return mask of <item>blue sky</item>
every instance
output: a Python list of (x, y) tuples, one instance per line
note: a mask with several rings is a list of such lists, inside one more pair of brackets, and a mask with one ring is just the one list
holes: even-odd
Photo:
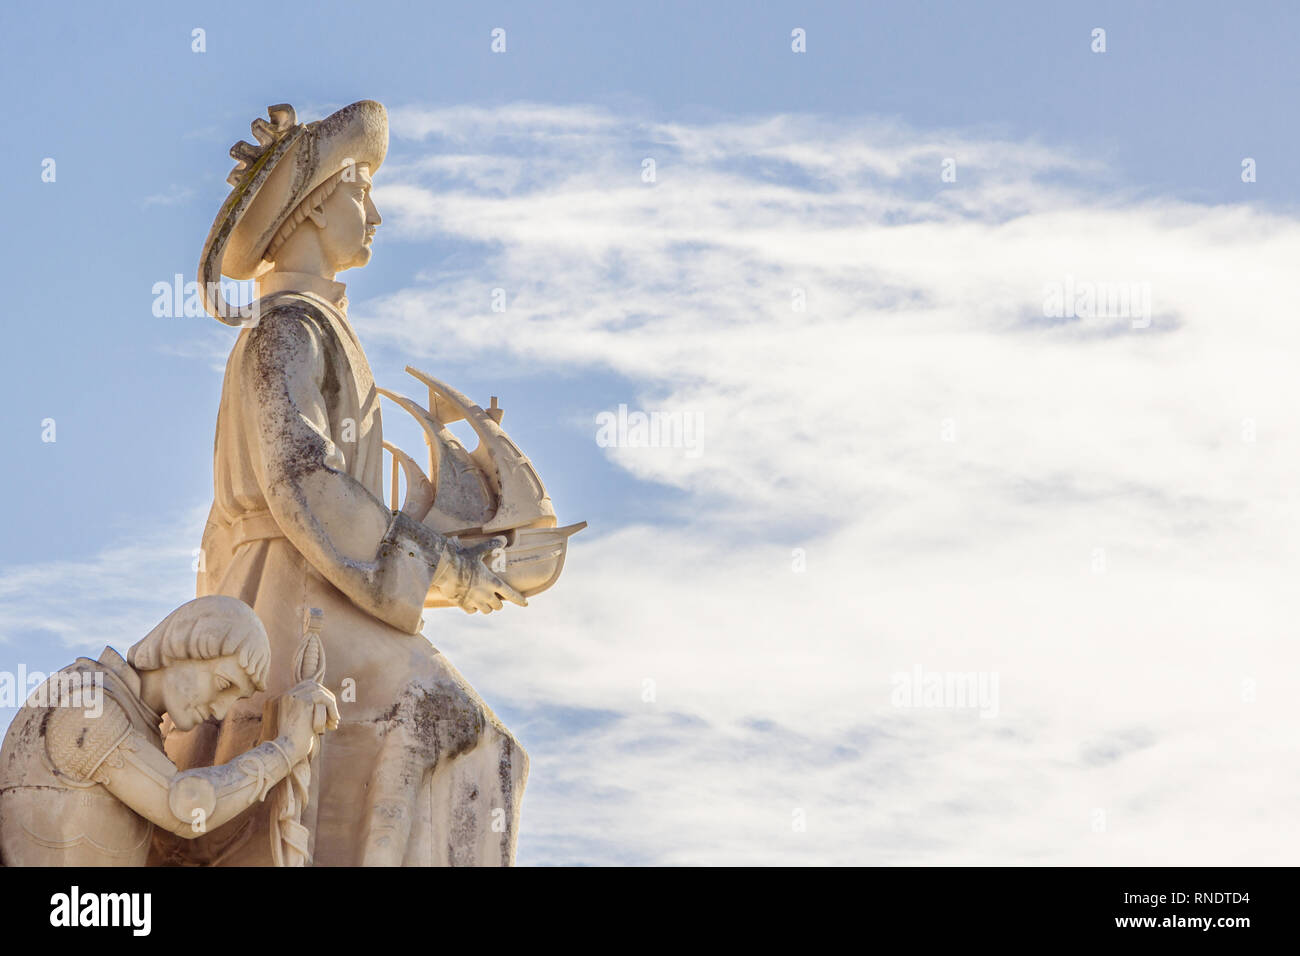
[[(11, 227), (0, 240), (7, 301), (0, 416), (8, 445), (0, 561), (0, 668), (52, 669), (108, 642), (123, 650), (193, 592), (190, 565), (210, 498), (212, 437), (223, 361), (234, 335), (209, 318), (155, 318), (153, 283), (191, 276), (232, 164), (226, 150), (271, 103), (291, 102), (305, 121), (364, 97), (389, 106), (394, 138), (375, 195), (384, 217), (371, 266), (341, 276), (378, 382), (401, 390), (408, 361), (480, 398), (500, 394), (508, 429), (538, 464), (563, 520), (588, 520), (561, 585), (528, 608), (478, 620), (443, 611), (426, 630), (519, 735), (533, 756), (520, 862), (1280, 862), (1267, 830), (1291, 637), (1296, 413), (1291, 312), (1300, 136), (1287, 108), (1300, 92), (1292, 51), (1300, 16), (1291, 4), (1124, 3), (401, 4), (281, 4), (8, 5), (0, 13), (0, 76), (9, 92), (0, 182)], [(1002, 675), (1000, 717), (901, 712), (890, 706), (890, 676), (915, 666)], [(1102, 320), (1045, 323), (1042, 289), (1068, 275), (1082, 282), (1146, 283), (1154, 305), (1150, 335)], [(597, 445), (594, 416), (622, 405), (697, 415), (706, 425), (702, 454)], [(507, 313), (489, 310), (494, 287), (507, 289)], [(791, 53), (793, 28), (807, 30), (807, 53)], [(506, 29), (506, 53), (489, 51), (494, 27)], [(1106, 53), (1089, 50), (1093, 28), (1106, 29)], [(793, 288), (806, 291), (808, 310), (790, 314)], [(57, 421), (57, 442), (41, 442), (43, 419)], [(206, 53), (191, 52), (193, 28), (206, 30)], [(1244, 157), (1256, 159), (1257, 182), (1241, 181)], [(957, 160), (957, 182), (939, 179), (946, 157)], [(645, 157), (656, 159), (656, 183), (640, 180)], [(402, 445), (418, 440), (389, 416)]]

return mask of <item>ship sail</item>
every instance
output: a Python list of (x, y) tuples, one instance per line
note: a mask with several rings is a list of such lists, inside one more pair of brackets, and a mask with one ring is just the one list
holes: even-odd
[[(495, 397), (486, 411), (454, 388), (409, 365), (405, 370), (428, 389), (428, 408), (406, 396), (379, 387), (376, 391), (411, 415), (422, 428), (430, 452), (427, 475), (413, 457), (385, 440), (384, 447), (392, 457), (392, 508), (413, 517), (439, 533), (459, 538), (465, 545), (500, 535), (506, 538), (503, 560), (492, 569), (527, 597), (553, 585), (563, 567), (569, 537), (587, 526), (584, 521), (559, 529), (551, 500), (534, 466), (500, 426), (504, 411), (497, 406)], [(474, 450), (469, 452), (446, 426), (461, 420), (466, 421), (480, 440)], [(397, 499), (399, 467), (406, 482), (406, 495), (399, 509)], [(434, 595), (425, 606), (442, 606), (443, 602)]]

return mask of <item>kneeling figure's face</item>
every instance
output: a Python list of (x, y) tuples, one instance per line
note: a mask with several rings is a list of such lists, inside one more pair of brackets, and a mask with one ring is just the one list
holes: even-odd
[(251, 696), (256, 688), (234, 655), (208, 660), (194, 660), (180, 661), (169, 665), (163, 670), (162, 695), (166, 712), (180, 731), (189, 730), (210, 717), (221, 721), (237, 700)]

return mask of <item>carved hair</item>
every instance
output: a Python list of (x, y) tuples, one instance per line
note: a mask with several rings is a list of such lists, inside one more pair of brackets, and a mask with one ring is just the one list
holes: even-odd
[(297, 206), (276, 233), (262, 258), (273, 263), (278, 251), (295, 231), (314, 211), (321, 208), (326, 201), (344, 179), (344, 175), (356, 167), (346, 166), (341, 170), (332, 176), (319, 186)]
[(151, 671), (185, 660), (210, 660), (234, 655), (238, 662), (258, 690), (264, 690), (270, 659), (269, 642), (264, 628), (255, 613), (242, 601), (228, 596), (212, 595), (190, 601), (173, 611), (143, 639), (128, 650), (127, 661), (138, 671)]

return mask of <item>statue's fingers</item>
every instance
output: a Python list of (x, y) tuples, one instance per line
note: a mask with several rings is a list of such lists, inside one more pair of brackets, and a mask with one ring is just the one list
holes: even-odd
[(494, 589), (496, 595), (519, 606), (527, 606), (527, 600), (521, 593), (508, 583), (498, 577)]
[(472, 547), (470, 551), (473, 555), (480, 557), (490, 554), (500, 548), (504, 548), (506, 544), (506, 538), (503, 536), (496, 536), (488, 540), (480, 543)]

